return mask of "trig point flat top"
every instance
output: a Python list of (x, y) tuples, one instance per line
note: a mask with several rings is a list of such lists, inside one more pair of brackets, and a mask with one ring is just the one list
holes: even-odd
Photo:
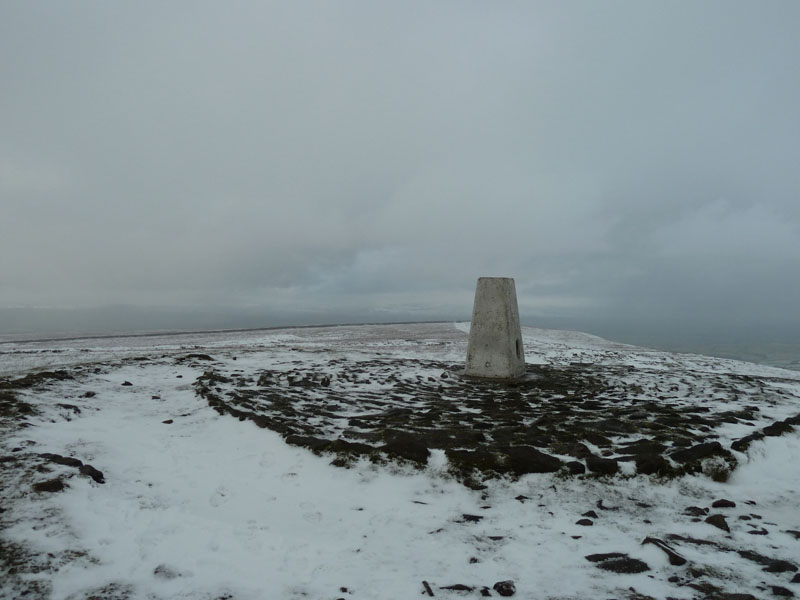
[(512, 379), (521, 377), (525, 372), (525, 362), (514, 278), (496, 277), (480, 277), (477, 282), (468, 345), (465, 376), (499, 379)]

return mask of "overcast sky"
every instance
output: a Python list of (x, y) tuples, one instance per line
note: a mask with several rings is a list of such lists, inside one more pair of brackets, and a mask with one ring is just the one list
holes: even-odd
[(221, 306), (342, 313), (440, 315), (469, 315), (477, 276), (515, 276), (523, 320), (563, 316), (747, 324), (759, 319), (797, 325), (800, 314), (800, 1), (715, 1), (326, 2), (37, 2), (1, 0), (0, 10), (0, 306)]

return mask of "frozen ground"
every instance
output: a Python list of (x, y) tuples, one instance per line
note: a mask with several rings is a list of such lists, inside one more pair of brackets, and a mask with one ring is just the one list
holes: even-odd
[(800, 593), (800, 438), (794, 425), (800, 412), (800, 373), (719, 359), (644, 350), (575, 333), (530, 329), (523, 331), (530, 378), (521, 386), (488, 386), (462, 381), (457, 372), (466, 350), (465, 325), (430, 324), (299, 329), (261, 332), (4, 344), (0, 351), (0, 598), (370, 599), (500, 597), (494, 583), (513, 580), (516, 598), (771, 598)]

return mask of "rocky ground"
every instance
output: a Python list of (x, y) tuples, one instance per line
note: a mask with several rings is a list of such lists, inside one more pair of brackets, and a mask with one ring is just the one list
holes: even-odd
[[(666, 370), (643, 371), (632, 366), (583, 364), (529, 365), (525, 379), (508, 383), (464, 378), (461, 364), (405, 359), (361, 360), (335, 359), (249, 373), (235, 368), (214, 368), (212, 358), (197, 354), (192, 359), (208, 361), (209, 367), (196, 382), (197, 393), (219, 412), (254, 421), (281, 434), (288, 443), (335, 456), (334, 464), (346, 465), (350, 459), (368, 455), (371, 459), (407, 461), (424, 468), (433, 449), (444, 449), (454, 472), (468, 485), (480, 487), (484, 478), (560, 471), (574, 475), (646, 474), (669, 478), (701, 471), (722, 482), (738, 462), (730, 450), (744, 451), (752, 441), (793, 431), (800, 422), (800, 412), (777, 421), (770, 417), (770, 408), (795, 403), (797, 396), (786, 388), (796, 381), (779, 377), (756, 377), (727, 373), (686, 373), (681, 376)], [(732, 431), (745, 433), (729, 440)]]

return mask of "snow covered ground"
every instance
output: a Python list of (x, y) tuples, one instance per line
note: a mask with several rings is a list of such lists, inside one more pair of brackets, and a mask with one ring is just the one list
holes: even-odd
[[(514, 598), (724, 598), (732, 592), (766, 598), (800, 593), (800, 436), (791, 424), (753, 440), (743, 451), (730, 450), (731, 442), (800, 414), (800, 373), (693, 355), (676, 355), (617, 344), (584, 334), (525, 328), (524, 337), (527, 363), (557, 370), (599, 364), (616, 389), (634, 390), (637, 402), (703, 403), (710, 415), (754, 405), (761, 410), (693, 434), (713, 436), (739, 463), (725, 483), (699, 472), (669, 478), (637, 474), (619, 455), (622, 436), (613, 435), (606, 454), (620, 459), (620, 472), (613, 476), (573, 475), (565, 471), (485, 478), (480, 486), (467, 487), (454, 475), (445, 449), (432, 447), (425, 465), (355, 457), (346, 468), (330, 465), (333, 455), (286, 443), (280, 432), (216, 411), (198, 391), (196, 382), (212, 369), (222, 377), (253, 381), (265, 372), (307, 372), (334, 378), (329, 386), (302, 392), (324, 401), (324, 393), (350, 391), (376, 399), (388, 394), (379, 379), (389, 365), (400, 382), (433, 380), (431, 364), (452, 366), (451, 380), (465, 355), (467, 326), (461, 323), (292, 329), (273, 331), (5, 344), (0, 349), (0, 509), (0, 597), (54, 598), (367, 599), (498, 597), (510, 588), (494, 584), (513, 580)], [(326, 422), (297, 409), (297, 422), (331, 435), (344, 435), (346, 418), (332, 409)], [(368, 370), (348, 379), (341, 374), (352, 365)], [(242, 391), (220, 382), (220, 394)]]

